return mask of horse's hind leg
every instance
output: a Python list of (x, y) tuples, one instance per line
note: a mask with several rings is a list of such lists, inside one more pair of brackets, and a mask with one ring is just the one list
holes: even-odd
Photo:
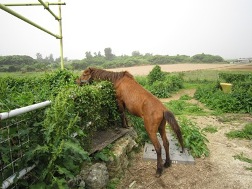
[(164, 168), (165, 166), (166, 168), (170, 166), (171, 166), (171, 162), (169, 152), (169, 142), (167, 138), (165, 129), (166, 121), (167, 120), (163, 119), (160, 124), (159, 128), (159, 132), (161, 136), (163, 143), (163, 145), (165, 149), (166, 156), (166, 160), (164, 164)]
[(149, 137), (154, 147), (157, 154), (157, 166), (156, 177), (160, 177), (163, 171), (163, 161), (161, 155), (161, 146), (157, 138), (156, 132), (154, 133), (148, 133), (149, 135)]

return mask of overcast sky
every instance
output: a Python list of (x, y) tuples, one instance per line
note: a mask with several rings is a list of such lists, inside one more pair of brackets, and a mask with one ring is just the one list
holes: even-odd
[[(61, 0), (67, 4), (62, 7), (63, 41), (64, 49), (64, 57), (71, 59), (81, 59), (85, 57), (85, 51), (91, 51), (92, 53), (100, 51), (104, 55), (104, 49), (108, 47), (112, 48), (112, 53), (118, 56), (125, 54), (131, 55), (132, 51), (138, 51), (142, 54), (148, 53), (166, 55), (187, 55), (191, 56), (200, 53), (219, 55), (226, 59), (246, 57), (252, 57), (252, 0), (74, 0)], [(44, 57), (53, 54), (54, 58), (59, 57), (59, 40), (28, 24), (0, 9), (0, 56), (17, 54), (22, 55), (28, 55), (36, 58), (36, 53), (41, 53)], [(56, 34), (59, 33), (58, 23), (42, 6), (30, 7), (8, 7)], [(34, 0), (0, 0), (0, 3), (33, 2), (39, 2)], [(58, 14), (58, 6), (50, 6), (51, 9)], [(58, 2), (55, 0), (49, 2)]]

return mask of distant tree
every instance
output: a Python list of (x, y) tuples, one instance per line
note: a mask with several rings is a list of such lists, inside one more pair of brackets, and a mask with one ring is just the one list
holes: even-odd
[(105, 57), (107, 60), (112, 60), (113, 59), (115, 55), (112, 54), (112, 49), (110, 48), (106, 48), (104, 49)]
[(36, 53), (36, 59), (40, 61), (43, 60), (42, 54), (40, 53)]
[(152, 56), (152, 54), (150, 53), (145, 53), (144, 57), (145, 56)]
[(211, 55), (202, 53), (203, 54), (197, 54), (191, 57), (191, 61), (194, 62), (199, 62), (208, 63), (219, 62), (223, 62), (224, 60), (222, 57), (218, 56)]
[(87, 59), (89, 59), (93, 58), (93, 57), (90, 51), (86, 51), (88, 52), (85, 52), (85, 55)]
[[(32, 57), (24, 55), (13, 55), (11, 56), (5, 56), (1, 57), (0, 61), (0, 65), (15, 65), (28, 64), (32, 64), (36, 63), (36, 59), (35, 61)], [(12, 68), (11, 69), (12, 71)]]
[(14, 72), (19, 71), (19, 68), (17, 66), (11, 65), (10, 67), (9, 65), (8, 71), (10, 72)]
[[(61, 57), (57, 57), (59, 58), (55, 58), (55, 62), (58, 63), (61, 61)], [(68, 62), (68, 58), (66, 57), (64, 57), (63, 60), (64, 62)]]
[(49, 56), (49, 60), (50, 62), (54, 62), (53, 54), (50, 54)]
[(132, 56), (141, 56), (140, 52), (138, 51), (133, 51), (132, 54)]
[(100, 57), (102, 57), (101, 52), (99, 51), (97, 56)]

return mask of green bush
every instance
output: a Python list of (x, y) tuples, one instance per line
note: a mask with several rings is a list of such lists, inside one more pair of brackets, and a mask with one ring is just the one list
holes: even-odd
[(252, 81), (252, 74), (250, 73), (243, 73), (245, 74), (237, 73), (228, 73), (222, 72), (224, 73), (219, 73), (219, 77), (220, 79), (226, 81), (224, 82), (233, 83), (249, 81)]
[(147, 76), (149, 86), (150, 84), (151, 86), (154, 82), (159, 81), (164, 81), (165, 77), (165, 73), (161, 71), (161, 67), (157, 65), (150, 71), (150, 72)]
[(67, 85), (75, 83), (75, 76), (70, 72), (66, 70), (58, 70), (51, 73), (49, 73), (39, 77), (0, 77), (0, 112), (8, 111), (12, 109), (18, 108), (41, 102), (47, 100), (54, 99), (55, 97), (61, 89), (63, 87)]
[[(38, 144), (34, 146), (32, 150), (28, 152), (28, 162), (35, 159), (41, 162), (36, 170), (42, 173), (39, 177), (39, 183), (57, 187), (64, 185), (66, 188), (66, 182), (79, 172), (81, 163), (86, 160), (89, 160), (88, 152), (90, 149), (93, 135), (96, 130), (100, 129), (104, 130), (109, 127), (114, 126), (119, 123), (119, 116), (115, 99), (115, 94), (112, 83), (103, 81), (105, 82), (95, 83), (92, 85), (88, 85), (81, 87), (74, 85), (68, 85), (62, 88), (53, 102), (50, 108), (47, 109), (45, 119), (41, 125), (42, 126), (41, 133), (43, 136), (43, 140)], [(60, 180), (55, 180), (56, 178)]]
[(183, 88), (183, 80), (182, 75), (172, 75), (161, 71), (161, 70), (160, 66), (155, 66), (152, 70), (147, 76), (147, 81), (139, 78), (140, 84), (154, 95), (158, 97), (159, 98), (165, 98), (169, 97), (171, 93)]
[(223, 93), (220, 88), (219, 83), (220, 82), (207, 84), (203, 86), (201, 86), (197, 89), (195, 94), (194, 97), (200, 101), (205, 104), (210, 108), (221, 112), (230, 113), (251, 113), (252, 111), (252, 82), (243, 83), (239, 83), (237, 80), (233, 85), (232, 88), (232, 92), (230, 93)]
[[(54, 72), (38, 78), (33, 77), (29, 78), (0, 78), (0, 102), (1, 112), (22, 106), (28, 105), (50, 99), (53, 103), (46, 110), (42, 109), (39, 113), (33, 112), (25, 116), (30, 122), (22, 127), (25, 136), (29, 135), (30, 145), (26, 147), (27, 152), (25, 156), (24, 162), (21, 162), (21, 167), (26, 166), (39, 162), (32, 174), (39, 180), (31, 187), (62, 188), (67, 188), (67, 181), (79, 172), (82, 161), (89, 160), (88, 151), (89, 151), (93, 133), (97, 130), (106, 129), (111, 126), (121, 125), (115, 97), (115, 92), (112, 83), (106, 81), (80, 87), (75, 84), (75, 76), (69, 71), (64, 70)], [(8, 157), (9, 149), (5, 145), (1, 147), (2, 157)], [(15, 130), (10, 137), (15, 137)], [(24, 146), (17, 147), (17, 154), (19, 148), (24, 148)], [(1, 121), (1, 125), (6, 123)], [(8, 159), (4, 162), (8, 164)], [(12, 119), (11, 121), (17, 121)]]

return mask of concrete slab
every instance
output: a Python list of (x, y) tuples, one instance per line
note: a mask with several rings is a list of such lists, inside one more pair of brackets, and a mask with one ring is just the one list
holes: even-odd
[[(187, 149), (186, 148), (184, 153), (181, 153), (181, 148), (178, 143), (177, 139), (172, 135), (169, 133), (167, 133), (167, 135), (169, 142), (169, 146), (170, 156), (172, 163), (190, 164), (194, 164), (194, 158), (189, 154)], [(153, 145), (149, 143), (145, 143), (144, 150), (143, 159), (146, 160), (156, 160), (157, 159), (156, 152)], [(162, 159), (165, 160), (165, 150), (162, 144), (162, 140), (160, 136), (158, 136), (158, 140), (159, 140), (162, 147)]]
[(132, 128), (122, 128), (119, 127), (115, 128), (111, 128), (107, 130), (103, 131), (99, 131), (95, 132), (95, 133), (92, 139), (91, 150), (89, 151), (89, 155), (101, 150), (107, 146), (109, 144), (110, 144), (127, 133), (132, 131), (134, 129)]

